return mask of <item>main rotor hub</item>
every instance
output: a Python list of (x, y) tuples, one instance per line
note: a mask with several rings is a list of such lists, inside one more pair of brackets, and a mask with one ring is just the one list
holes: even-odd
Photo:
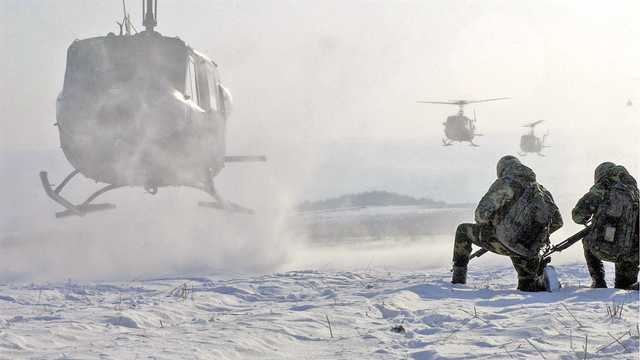
[(157, 0), (146, 0), (146, 6), (143, 0), (143, 25), (146, 31), (153, 31), (157, 24)]

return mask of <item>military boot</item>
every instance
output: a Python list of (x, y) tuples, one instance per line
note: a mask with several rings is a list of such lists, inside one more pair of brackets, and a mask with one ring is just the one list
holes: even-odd
[(518, 278), (518, 284), (517, 289), (522, 291), (529, 292), (534, 292), (549, 291), (548, 285), (548, 281), (545, 281), (544, 276), (538, 276), (534, 278)]
[(454, 284), (466, 284), (467, 271), (467, 267), (465, 266), (455, 266), (454, 264), (453, 269), (452, 279), (451, 283)]
[(637, 290), (638, 288), (638, 283), (635, 278), (620, 276), (617, 274), (619, 276), (616, 276), (615, 281), (615, 288), (619, 289), (630, 290)]
[(635, 286), (637, 282), (638, 272), (638, 266), (633, 263), (623, 262), (617, 262), (615, 268), (615, 288), (629, 290), (633, 290), (634, 284)]
[(607, 285), (605, 280), (604, 277), (595, 276), (593, 277), (592, 278), (592, 282), (590, 287), (593, 288), (607, 288)]

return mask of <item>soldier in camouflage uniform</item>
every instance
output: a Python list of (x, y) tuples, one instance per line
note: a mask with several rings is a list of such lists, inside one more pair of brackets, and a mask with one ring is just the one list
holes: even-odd
[[(637, 288), (637, 281), (639, 261), (638, 221), (636, 209), (635, 223), (626, 224), (626, 226), (635, 227), (631, 251), (625, 255), (612, 255), (597, 246), (597, 241), (591, 242), (583, 240), (584, 253), (588, 269), (592, 279), (592, 288), (606, 288), (605, 273), (602, 260), (615, 262), (615, 288), (627, 289)], [(605, 201), (610, 187), (617, 182), (621, 182), (635, 196), (636, 208), (639, 197), (637, 183), (624, 167), (610, 162), (604, 162), (596, 168), (594, 176), (594, 184), (588, 192), (578, 202), (572, 212), (572, 219), (579, 224), (586, 224), (595, 214), (601, 203)]]
[[(495, 225), (499, 223), (511, 204), (523, 194), (524, 189), (522, 184), (536, 182), (535, 173), (529, 168), (521, 164), (515, 156), (505, 156), (498, 161), (497, 168), (497, 179), (491, 186), (488, 192), (481, 200), (475, 212), (475, 224), (467, 223), (460, 224), (456, 230), (453, 258), (453, 270), (452, 283), (466, 283), (467, 268), (473, 244), (494, 253), (510, 257), (518, 276), (518, 289), (524, 291), (542, 291), (546, 290), (542, 273), (541, 256), (525, 257), (518, 255), (509, 249), (496, 238)], [(552, 222), (549, 228), (549, 233), (553, 232), (560, 228), (563, 224), (561, 216), (556, 207), (552, 217)], [(546, 193), (552, 202), (552, 197), (545, 189), (541, 187)]]

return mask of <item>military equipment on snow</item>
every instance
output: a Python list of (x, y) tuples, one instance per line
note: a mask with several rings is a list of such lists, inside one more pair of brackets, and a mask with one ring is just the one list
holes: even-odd
[(541, 120), (528, 124), (522, 126), (530, 128), (529, 133), (521, 136), (520, 141), (520, 147), (521, 151), (518, 155), (524, 156), (528, 153), (534, 153), (540, 156), (545, 156), (541, 153), (543, 148), (550, 147), (545, 144), (545, 140), (549, 134), (548, 132), (541, 137), (535, 136), (535, 127), (545, 121), (544, 120)]
[(552, 292), (561, 288), (562, 286), (559, 280), (557, 272), (554, 266), (549, 265), (544, 267), (543, 272), (543, 276), (546, 290)]
[(560, 252), (570, 247), (574, 244), (581, 240), (591, 232), (593, 226), (588, 226), (561, 242), (555, 245), (544, 251), (542, 255), (543, 259), (550, 259), (550, 257), (553, 253)]
[(416, 101), (419, 103), (455, 105), (459, 107), (458, 113), (454, 115), (448, 116), (443, 124), (445, 128), (444, 132), (446, 137), (442, 139), (443, 146), (449, 146), (453, 144), (453, 142), (469, 142), (471, 146), (478, 146), (473, 141), (474, 137), (483, 135), (476, 133), (476, 123), (477, 119), (474, 109), (474, 117), (471, 119), (464, 115), (464, 106), (468, 104), (508, 99), (508, 97), (503, 97), (501, 98), (497, 98), (478, 100), (462, 100), (440, 101)]
[[(79, 215), (115, 207), (110, 204), (93, 204), (94, 199), (106, 192), (126, 186), (141, 187), (153, 195), (160, 187), (185, 186), (201, 190), (212, 196), (215, 202), (203, 202), (199, 205), (243, 212), (251, 210), (224, 200), (215, 189), (213, 180), (228, 162), (247, 161), (266, 161), (264, 156), (226, 156), (226, 128), (231, 109), (231, 93), (222, 85), (216, 63), (178, 38), (164, 36), (154, 30), (157, 23), (157, 1), (143, 0), (143, 23), (145, 30), (137, 33), (125, 9), (125, 18), (120, 25), (120, 33), (74, 41), (68, 48), (66, 70), (62, 91), (57, 100), (57, 122), (62, 150), (68, 160), (75, 169), (55, 187), (49, 181), (47, 171), (40, 172), (41, 181), (47, 195), (66, 209), (55, 216)], [(78, 174), (107, 185), (91, 195), (82, 203), (76, 205), (63, 197), (60, 191)]]
[[(582, 230), (561, 242), (551, 247), (547, 250), (543, 252), (542, 256), (544, 260), (550, 259), (550, 256), (554, 253), (563, 251), (584, 238), (591, 230), (593, 226), (587, 226)], [(485, 249), (480, 249), (471, 254), (470, 259), (476, 258), (482, 256), (489, 251)]]

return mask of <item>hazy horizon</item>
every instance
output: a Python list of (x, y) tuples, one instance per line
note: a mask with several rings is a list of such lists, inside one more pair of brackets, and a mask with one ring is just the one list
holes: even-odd
[[(517, 154), (520, 135), (528, 131), (521, 125), (544, 118), (538, 133), (550, 132), (545, 158), (530, 154), (521, 160), (536, 171), (538, 178), (554, 195), (564, 215), (567, 233), (577, 228), (569, 219), (570, 209), (592, 183), (594, 167), (603, 160), (624, 164), (637, 179), (640, 174), (640, 159), (637, 142), (640, 131), (640, 1), (538, 1), (534, 2), (494, 1), (276, 1), (193, 1), (159, 2), (158, 31), (167, 36), (178, 36), (216, 61), (224, 84), (233, 93), (234, 103), (227, 134), (228, 155), (265, 154), (269, 160), (263, 164), (229, 164), (215, 180), (220, 191), (230, 200), (262, 210), (269, 216), (240, 236), (238, 248), (225, 243), (215, 258), (233, 264), (232, 259), (271, 265), (286, 256), (287, 241), (281, 231), (283, 214), (295, 203), (368, 190), (385, 190), (454, 203), (478, 201), (495, 178), (495, 162), (504, 154)], [(48, 170), (53, 183), (61, 180), (71, 168), (61, 152), (55, 120), (55, 100), (62, 87), (67, 49), (72, 41), (119, 31), (115, 22), (122, 19), (122, 1), (65, 1), (5, 0), (0, 2), (1, 44), (5, 55), (1, 57), (0, 111), (3, 115), (0, 149), (0, 186), (2, 228), (45, 236), (51, 228), (61, 245), (65, 236), (90, 237), (99, 243), (103, 231), (126, 227), (121, 239), (163, 235), (167, 245), (177, 238), (197, 239), (184, 245), (184, 261), (196, 253), (203, 236), (219, 231), (200, 210), (188, 210), (205, 197), (188, 189), (162, 188), (156, 200), (141, 189), (127, 189), (104, 197), (123, 206), (104, 216), (96, 213), (80, 219), (53, 220), (53, 213), (60, 208), (46, 197), (37, 177), (38, 171)], [(478, 99), (506, 96), (512, 99), (468, 106), (467, 114), (478, 113), (478, 149), (460, 143), (449, 147), (441, 146), (444, 119), (458, 110), (454, 106), (417, 104), (417, 100)], [(151, 225), (158, 219), (175, 219), (179, 229), (139, 234), (132, 223)], [(141, 28), (140, 1), (126, 1), (134, 26)], [(98, 185), (84, 179), (71, 194), (76, 199)], [(260, 259), (260, 252), (277, 248), (269, 260)], [(158, 254), (158, 265), (171, 253)], [(243, 251), (256, 252), (245, 260)], [(630, 98), (635, 106), (625, 105)]]

